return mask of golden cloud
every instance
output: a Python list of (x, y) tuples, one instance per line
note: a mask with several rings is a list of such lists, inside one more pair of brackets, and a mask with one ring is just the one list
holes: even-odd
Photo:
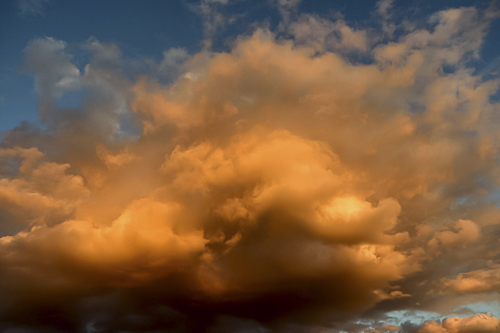
[[(0, 237), (0, 289), (8, 290), (2, 310), (6, 322), (19, 322), (25, 313), (41, 310), (52, 293), (65, 300), (51, 308), (56, 313), (73, 317), (63, 305), (82, 306), (88, 298), (119, 291), (150, 306), (166, 306), (179, 315), (205, 313), (207, 318), (229, 315), (268, 323), (309, 322), (331, 323), (356, 316), (381, 304), (404, 304), (408, 307), (430, 300), (436, 288), (472, 294), (496, 291), (498, 267), (471, 270), (451, 278), (451, 268), (468, 249), (484, 263), (498, 258), (483, 227), (498, 232), (498, 208), (485, 200), (498, 182), (498, 104), (489, 99), (498, 90), (499, 80), (484, 81), (465, 65), (463, 58), (477, 51), (488, 27), (477, 8), (458, 8), (434, 15), (434, 30), (416, 29), (386, 44), (369, 39), (369, 31), (354, 30), (341, 20), (333, 22), (306, 15), (285, 26), (296, 39), (282, 39), (265, 29), (257, 29), (253, 35), (239, 38), (228, 52), (203, 51), (191, 57), (183, 55), (185, 72), (171, 84), (163, 85), (150, 75), (131, 81), (99, 61), (99, 51), (119, 56), (118, 48), (92, 41), (95, 58), (81, 75), (76, 75), (62, 44), (54, 40), (34, 41), (26, 50), (26, 65), (39, 76), (47, 76), (34, 58), (41, 47), (45, 58), (64, 62), (77, 86), (94, 88), (81, 113), (72, 116), (51, 105), (63, 86), (51, 81), (40, 91), (51, 133), (33, 133), (20, 129), (8, 132), (0, 150), (0, 207), (18, 227), (18, 232)], [(418, 332), (498, 332), (498, 318), (487, 315), (428, 322)], [(137, 137), (126, 133), (119, 121), (129, 106), (142, 131)], [(348, 57), (353, 51), (371, 55), (371, 63), (359, 63)], [(441, 271), (431, 269), (442, 259), (450, 265)], [(453, 73), (445, 73), (442, 66), (455, 66)], [(331, 41), (327, 36), (340, 33), (341, 38)], [(463, 264), (468, 267), (474, 259), (464, 257)], [(465, 199), (477, 204), (459, 205)], [(441, 285), (432, 285), (431, 280), (444, 281)]]

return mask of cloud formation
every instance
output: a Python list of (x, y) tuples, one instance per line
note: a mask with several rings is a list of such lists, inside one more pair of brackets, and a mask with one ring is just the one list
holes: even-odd
[(494, 333), (500, 331), (500, 320), (497, 318), (487, 314), (479, 314), (474, 316), (462, 318), (457, 317), (447, 318), (440, 322), (432, 321), (426, 322), (418, 332), (421, 333), (466, 333), (470, 332), (485, 333)]
[[(163, 61), (138, 74), (132, 71), (134, 62), (124, 58), (116, 45), (91, 39), (76, 47), (93, 55), (82, 71), (75, 65), (65, 42), (49, 38), (33, 40), (26, 48), (21, 68), (33, 74), (40, 99), (39, 114), (48, 127), (40, 130), (25, 124), (7, 132), (0, 148), (0, 221), (9, 226), (0, 239), (0, 293), (5, 297), (0, 307), (0, 328), (58, 332), (177, 331), (182, 332), (254, 330), (284, 332), (306, 332), (328, 328), (334, 331), (402, 331), (406, 328), (384, 323), (387, 311), (422, 309), (450, 313), (458, 306), (498, 295), (498, 243), (500, 211), (492, 197), (499, 183), (498, 152), (498, 103), (489, 97), (498, 92), (499, 79), (484, 80), (469, 65), (476, 58), (495, 12), (464, 7), (438, 12), (431, 17), (428, 28), (417, 28), (382, 43), (371, 31), (352, 28), (343, 19), (333, 20), (311, 15), (282, 15), (290, 40), (263, 27), (239, 38), (228, 52), (202, 51), (191, 56), (183, 49), (166, 50)], [(489, 314), (425, 322), (417, 332), (498, 332), (499, 319)], [(69, 91), (80, 91), (84, 97), (77, 108), (61, 108), (58, 99)], [(227, 1), (205, 1), (198, 7), (208, 12), (210, 29), (219, 27), (210, 9)], [(381, 1), (376, 9), (389, 22), (392, 1)], [(300, 1), (278, 1), (281, 11), (295, 12)], [(160, 77), (161, 71), (180, 75), (167, 85)], [(357, 61), (360, 53), (370, 61)]]

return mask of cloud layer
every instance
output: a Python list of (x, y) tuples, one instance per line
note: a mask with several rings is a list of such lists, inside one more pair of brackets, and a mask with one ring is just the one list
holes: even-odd
[[(33, 74), (40, 97), (39, 113), (47, 129), (24, 124), (6, 133), (0, 149), (0, 210), (3, 236), (0, 240), (0, 321), (2, 330), (107, 332), (130, 331), (228, 332), (250, 330), (298, 332), (329, 328), (335, 331), (404, 331), (406, 327), (383, 324), (388, 311), (417, 309), (450, 313), (459, 305), (498, 298), (500, 214), (495, 198), (499, 180), (498, 155), (498, 103), (490, 97), (498, 92), (499, 79), (484, 80), (469, 64), (477, 57), (490, 22), (499, 14), (492, 9), (458, 8), (435, 13), (423, 26), (391, 22), (391, 1), (380, 2), (377, 9), (384, 22), (380, 31), (350, 27), (346, 22), (297, 12), (299, 1), (277, 1), (283, 16), (278, 35), (264, 27), (237, 39), (228, 52), (213, 52), (207, 47), (193, 56), (181, 49), (165, 50), (163, 62), (137, 66), (140, 61), (123, 58), (117, 46), (90, 39), (76, 47), (93, 55), (83, 69), (77, 67), (65, 42), (49, 38), (34, 40), (26, 47), (21, 69)], [(429, 322), (410, 328), (419, 332), (499, 332), (499, 319), (487, 313)], [(198, 8), (207, 18), (207, 37), (220, 25), (213, 8), (225, 5), (226, 1), (205, 1)], [(75, 90), (83, 96), (78, 108), (59, 107), (59, 98)]]

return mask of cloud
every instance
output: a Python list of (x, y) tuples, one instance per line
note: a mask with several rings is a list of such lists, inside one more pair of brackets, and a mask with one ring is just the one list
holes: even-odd
[(42, 153), (35, 148), (25, 149), (16, 147), (12, 149), (0, 149), (0, 156), (5, 164), (16, 159), (22, 159), (17, 174), (14, 179), (8, 179), (9, 174), (0, 180), (0, 201), (7, 211), (18, 216), (21, 223), (32, 226), (51, 224), (61, 222), (70, 217), (83, 198), (89, 194), (83, 183), (83, 179), (78, 176), (66, 175), (69, 164), (59, 164), (51, 162), (41, 162)]
[(388, 11), (392, 8), (394, 1), (395, 0), (381, 0), (377, 2), (376, 7), (377, 11), (380, 15), (384, 16), (388, 15)]
[(20, 15), (25, 16), (30, 15), (35, 16), (39, 16), (43, 15), (43, 11), (45, 6), (51, 2), (50, 0), (16, 0), (17, 2), (16, 4), (19, 10)]
[[(124, 57), (117, 45), (92, 38), (71, 48), (64, 42), (50, 38), (36, 39), (27, 46), (21, 68), (33, 74), (40, 97), (40, 113), (46, 129), (24, 125), (6, 132), (0, 151), (0, 219), (19, 226), (0, 237), (0, 292), (5, 296), (0, 308), (0, 328), (63, 331), (178, 331), (182, 332), (259, 330), (273, 332), (306, 332), (328, 328), (339, 331), (397, 331), (386, 316), (389, 311), (422, 309), (451, 313), (454, 308), (495, 294), (498, 263), (499, 208), (488, 199), (499, 183), (498, 156), (498, 103), (489, 98), (498, 91), (499, 80), (485, 80), (474, 72), (468, 61), (477, 57), (490, 21), (482, 10), (461, 7), (432, 15), (433, 28), (413, 30), (391, 41), (372, 43), (367, 30), (351, 28), (345, 21), (310, 15), (290, 16), (288, 26), (294, 38), (283, 37), (282, 31), (257, 28), (252, 35), (239, 37), (227, 52), (213, 52), (206, 49), (190, 56), (183, 48), (166, 50), (162, 62)], [(427, 332), (464, 332), (491, 328), (498, 318), (487, 315), (432, 321), (410, 328)], [(77, 108), (60, 107), (59, 98), (71, 90), (83, 95)], [(74, 52), (90, 52), (91, 58), (81, 71), (74, 63)], [(227, 1), (204, 1), (209, 15)], [(297, 10), (299, 2), (278, 2), (288, 10)], [(352, 55), (361, 54), (370, 59), (360, 64)], [(378, 6), (386, 14), (390, 2)]]
[(477, 224), (471, 221), (467, 220), (459, 220), (454, 226), (459, 230), (456, 232), (450, 231), (448, 230), (435, 233), (433, 238), (429, 242), (429, 247), (438, 247), (439, 245), (443, 247), (455, 247), (464, 246), (468, 243), (477, 241), (480, 237), (480, 229)]
[(282, 20), (278, 29), (283, 30), (287, 28), (288, 26), (298, 13), (298, 9), (302, 1), (303, 0), (273, 0), (279, 11), (281, 15)]
[(291, 23), (289, 27), (289, 31), (294, 37), (296, 42), (300, 44), (304, 44), (313, 48), (320, 52), (331, 51), (338, 52), (344, 54), (352, 52), (367, 52), (368, 42), (366, 32), (362, 30), (355, 30), (348, 26), (344, 20), (340, 19), (333, 21), (310, 15), (302, 15), (298, 20)]
[(160, 74), (172, 80), (173, 79), (177, 78), (182, 71), (181, 68), (183, 63), (187, 61), (190, 57), (188, 53), (185, 49), (181, 48), (172, 48), (168, 50), (163, 52), (163, 58), (159, 65), (158, 72), (159, 70)]
[(418, 332), (419, 333), (470, 333), (474, 332), (481, 333), (494, 333), (500, 331), (500, 320), (497, 318), (488, 314), (478, 314), (473, 316), (464, 318), (456, 317), (447, 318), (440, 322), (432, 321), (426, 322)]
[(65, 91), (70, 90), (77, 84), (80, 76), (80, 72), (77, 67), (72, 64), (70, 55), (65, 52), (67, 43), (49, 37), (47, 38), (34, 40), (25, 48), (23, 60), (20, 65), (20, 70), (31, 73), (35, 76), (37, 90), (39, 94), (39, 113), (42, 119), (45, 120), (50, 109), (54, 107), (55, 100), (62, 95)]
[(445, 281), (444, 286), (455, 292), (469, 294), (480, 293), (497, 292), (500, 288), (500, 284), (499, 280), (500, 274), (500, 265), (493, 265), (491, 267), (459, 274), (455, 279)]
[(376, 4), (376, 12), (381, 18), (382, 30), (388, 37), (392, 38), (397, 26), (392, 20), (392, 15), (391, 11), (394, 4), (394, 0), (379, 0)]
[(196, 4), (190, 5), (191, 10), (192, 10), (196, 13), (202, 17), (203, 27), (204, 31), (205, 43), (208, 43), (207, 46), (211, 46), (211, 41), (216, 36), (217, 30), (225, 27), (225, 26), (236, 18), (234, 16), (228, 18), (223, 11), (223, 7), (228, 5), (234, 2), (234, 0), (201, 0)]

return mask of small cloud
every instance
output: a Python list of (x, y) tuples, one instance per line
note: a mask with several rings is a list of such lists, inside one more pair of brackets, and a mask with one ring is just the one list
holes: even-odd
[(16, 5), (19, 10), (19, 14), (22, 16), (26, 16), (30, 15), (37, 16), (42, 16), (44, 7), (52, 1), (49, 0), (17, 0), (17, 1)]
[(201, 16), (203, 20), (203, 25), (205, 37), (209, 40), (213, 38), (219, 28), (221, 28), (225, 26), (228, 20), (226, 16), (222, 12), (221, 7), (229, 4), (230, 0), (201, 0), (198, 4), (189, 6), (191, 10)]
[(158, 73), (163, 77), (172, 78), (179, 74), (182, 64), (190, 57), (187, 51), (183, 48), (171, 48), (168, 50), (163, 52), (163, 59), (159, 65), (158, 69)]
[(392, 8), (394, 0), (379, 0), (376, 5), (377, 12), (382, 16), (385, 17), (389, 16), (389, 10)]
[(19, 10), (20, 15), (23, 16), (30, 16), (28, 15), (37, 16), (41, 16), (45, 13), (43, 11), (45, 6), (51, 2), (50, 0), (17, 0), (16, 4)]
[(302, 1), (303, 0), (276, 0), (275, 3), (282, 17), (282, 22), (280, 23), (279, 30), (285, 30), (291, 22), (293, 18), (297, 15), (299, 6)]

